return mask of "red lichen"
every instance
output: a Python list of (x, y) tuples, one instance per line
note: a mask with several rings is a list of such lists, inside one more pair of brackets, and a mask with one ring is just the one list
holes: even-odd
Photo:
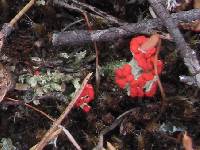
[(90, 106), (86, 103), (82, 103), (84, 104), (80, 105), (80, 107), (83, 111), (87, 113), (88, 112), (91, 110), (91, 106)]
[[(132, 63), (123, 65), (123, 66), (115, 70), (115, 81), (120, 88), (124, 89), (128, 89), (129, 92), (128, 92), (130, 96), (134, 97), (138, 96), (139, 97), (147, 96), (150, 97), (154, 95), (155, 95), (157, 88), (157, 81), (153, 81), (157, 78), (155, 78), (156, 74), (154, 66), (155, 60), (155, 56), (157, 49), (158, 51), (157, 44), (160, 40), (160, 36), (158, 35), (154, 35), (149, 38), (148, 38), (144, 36), (139, 36), (132, 39), (130, 43), (130, 50), (133, 54), (133, 58), (137, 63), (136, 65), (142, 69), (138, 72), (136, 68), (137, 74), (136, 72), (137, 78), (134, 78), (134, 66)], [(160, 74), (163, 68), (163, 62), (160, 60), (156, 60), (157, 67), (157, 71), (158, 75)], [(149, 82), (153, 83), (149, 85)], [(150, 86), (151, 87), (146, 87), (146, 86)]]
[(154, 74), (153, 74), (150, 72), (146, 73), (142, 73), (141, 75), (142, 77), (145, 81), (149, 81), (154, 79)]
[(149, 97), (150, 97), (154, 96), (157, 90), (157, 86), (158, 86), (157, 82), (154, 82), (152, 85), (150, 90), (146, 92), (145, 93), (146, 96)]
[(78, 99), (75, 104), (76, 107), (80, 107), (82, 108), (84, 112), (86, 112), (90, 111), (91, 107), (88, 105), (86, 105), (94, 99), (94, 90), (92, 85), (90, 84), (86, 84), (86, 85)]
[(148, 40), (147, 39), (145, 36), (137, 36), (139, 37), (132, 38), (131, 42), (130, 43), (130, 51), (135, 54), (140, 53), (140, 51), (138, 50), (141, 45)]
[(119, 86), (120, 88), (124, 89), (129, 81), (135, 78), (134, 77), (134, 76), (131, 75), (131, 66), (128, 64), (123, 65), (122, 67), (115, 70), (115, 81)]
[(35, 70), (34, 74), (35, 76), (39, 76), (40, 75), (40, 71), (39, 70)]

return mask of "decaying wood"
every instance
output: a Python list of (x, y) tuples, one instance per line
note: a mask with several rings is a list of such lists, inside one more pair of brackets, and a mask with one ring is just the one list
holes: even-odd
[[(103, 30), (98, 30), (89, 32), (86, 30), (78, 30), (61, 32), (52, 34), (51, 39), (53, 46), (76, 45), (86, 43), (90, 43), (94, 41), (105, 42), (112, 41), (116, 39), (131, 36), (135, 34), (150, 34), (154, 32), (156, 31), (154, 30), (160, 30), (164, 27), (163, 26), (162, 20), (158, 19), (149, 19), (151, 20), (144, 21), (137, 23), (132, 23), (128, 24), (118, 27), (114, 27)], [(180, 22), (190, 22), (194, 20), (200, 19), (200, 10), (198, 9), (193, 9), (193, 10), (176, 13), (172, 14), (171, 16), (174, 20), (176, 24)]]

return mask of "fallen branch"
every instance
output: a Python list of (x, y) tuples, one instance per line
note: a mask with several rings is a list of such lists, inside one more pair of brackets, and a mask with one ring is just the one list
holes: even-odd
[(34, 150), (42, 150), (47, 144), (51, 139), (52, 136), (51, 135), (60, 128), (60, 126), (64, 118), (66, 118), (76, 102), (78, 98), (82, 92), (84, 88), (92, 74), (93, 73), (89, 73), (84, 80), (79, 91), (77, 91), (74, 98), (73, 99), (66, 108), (65, 110), (60, 116), (53, 124), (52, 126), (47, 132), (42, 139), (37, 145), (38, 146), (34, 147)]
[[(155, 29), (160, 30), (163, 28), (163, 21), (160, 19), (150, 19), (150, 20), (139, 22), (141, 23), (134, 23), (128, 24), (118, 27), (114, 27), (103, 30), (98, 30), (89, 32), (86, 30), (64, 31), (66, 32), (54, 33), (51, 37), (51, 41), (53, 45), (54, 46), (75, 45), (87, 43), (90, 43), (94, 41), (103, 42), (112, 41), (116, 39), (131, 36), (134, 34), (151, 34), (156, 31), (155, 30)], [(193, 10), (176, 13), (172, 14), (171, 16), (174, 20), (176, 24), (180, 22), (190, 22), (194, 20), (200, 19), (200, 10), (198, 9), (193, 9)]]
[(186, 42), (183, 36), (178, 28), (178, 26), (177, 22), (175, 18), (171, 18), (170, 14), (168, 12), (164, 6), (162, 5), (160, 1), (156, 0), (148, 0), (151, 5), (153, 9), (157, 15), (162, 21), (171, 35), (176, 44), (177, 48), (179, 51), (181, 55), (184, 60), (185, 65), (187, 66), (194, 79), (197, 84), (198, 87), (200, 87), (200, 64), (195, 51), (189, 47), (189, 46)]

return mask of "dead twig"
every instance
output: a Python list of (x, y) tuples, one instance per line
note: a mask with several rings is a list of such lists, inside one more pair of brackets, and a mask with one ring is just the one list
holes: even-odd
[(160, 49), (161, 45), (161, 41), (159, 41), (158, 44), (156, 53), (154, 61), (154, 66), (155, 74), (157, 77), (158, 86), (160, 90), (162, 98), (161, 105), (160, 113), (159, 114), (154, 121), (157, 122), (162, 115), (165, 111), (166, 107), (166, 101), (167, 103), (166, 99), (166, 95), (163, 87), (159, 76), (158, 73), (157, 62)]
[[(118, 27), (112, 27), (107, 29), (101, 30), (97, 30), (89, 32), (86, 30), (80, 30), (68, 31), (57, 33), (53, 33), (51, 37), (50, 42), (55, 46), (74, 45), (78, 45), (86, 43), (90, 43), (94, 41), (102, 42), (106, 42), (115, 40), (121, 38), (132, 36), (135, 34), (147, 34), (149, 35), (155, 32), (155, 30), (162, 30), (163, 28), (163, 23), (161, 19), (157, 18), (156, 19), (152, 19), (145, 21), (144, 21), (137, 23), (132, 23), (128, 24)], [(198, 9), (193, 9), (193, 10), (182, 12), (172, 14), (171, 16), (174, 20), (173, 21), (178, 24), (180, 22), (190, 22), (194, 20), (200, 19), (200, 10)]]
[(24, 105), (29, 108), (32, 109), (37, 112), (41, 114), (47, 118), (52, 121), (55, 121), (51, 116), (40, 110), (35, 107), (30, 105), (31, 104), (28, 104), (23, 101), (17, 100), (12, 98), (6, 97), (7, 100), (14, 101), (12, 102), (19, 104), (17, 105), (21, 104)]
[(89, 73), (85, 78), (82, 84), (80, 89), (76, 92), (75, 96), (66, 108), (65, 110), (60, 116), (53, 124), (52, 126), (47, 132), (42, 139), (37, 145), (34, 149), (35, 150), (42, 150), (51, 139), (51, 135), (56, 131), (57, 131), (57, 130), (61, 124), (64, 118), (66, 118), (76, 102), (76, 101), (82, 92), (84, 88), (92, 74), (93, 73)]

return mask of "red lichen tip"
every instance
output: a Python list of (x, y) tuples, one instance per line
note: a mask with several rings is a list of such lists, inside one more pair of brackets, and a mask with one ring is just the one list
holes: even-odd
[(143, 43), (147, 41), (147, 38), (144, 36), (138, 36), (134, 38), (133, 37), (130, 43), (130, 51), (135, 54), (140, 52), (138, 49)]
[(154, 76), (151, 72), (147, 73), (144, 73), (141, 75), (144, 80), (147, 81), (153, 80)]
[(34, 74), (35, 76), (39, 76), (40, 75), (40, 71), (39, 70), (35, 70)]
[[(75, 104), (76, 107), (80, 107), (84, 106), (88, 103), (92, 101), (94, 98), (94, 90), (92, 85), (90, 84), (86, 84), (86, 85), (82, 92), (77, 100)], [(90, 109), (88, 107), (84, 109)]]
[(83, 103), (80, 107), (83, 111), (87, 113), (91, 110), (91, 106), (87, 105), (89, 104)]
[(123, 89), (125, 88), (127, 83), (126, 80), (121, 79), (117, 79), (116, 77), (115, 81), (117, 85), (118, 84), (119, 87)]
[(124, 64), (122, 68), (123, 68), (123, 73), (125, 76), (129, 74), (131, 74), (131, 69), (132, 69), (130, 65), (131, 64)]
[(152, 85), (150, 90), (146, 92), (145, 91), (145, 95), (148, 97), (151, 97), (155, 95), (157, 90), (157, 85), (158, 87), (157, 82), (154, 82)]
[(135, 55), (134, 56), (134, 57), (137, 62), (138, 66), (142, 68), (142, 69), (146, 71), (152, 69), (152, 67), (147, 61), (147, 59), (146, 59), (144, 54), (140, 53), (139, 53)]

